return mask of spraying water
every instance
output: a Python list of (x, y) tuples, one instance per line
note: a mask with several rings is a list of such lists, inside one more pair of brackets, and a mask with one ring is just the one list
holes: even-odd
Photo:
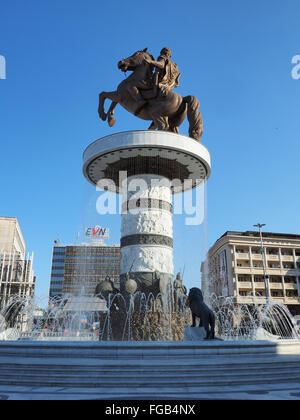
[[(177, 300), (171, 282), (165, 294), (155, 296), (151, 293), (147, 295), (138, 290), (128, 300), (120, 293), (92, 296), (83, 294), (76, 296), (66, 295), (59, 299), (52, 299), (48, 302), (47, 309), (40, 309), (41, 299), (15, 296), (11, 298), (9, 302), (0, 312), (0, 340), (15, 340), (19, 339), (38, 340), (92, 340), (109, 341), (113, 340), (124, 341), (155, 341), (184, 340), (184, 329), (191, 324), (191, 314), (183, 295)], [(234, 298), (211, 295), (210, 304), (216, 316), (216, 335), (224, 340), (245, 339), (249, 340), (268, 339), (276, 340), (285, 339), (300, 339), (299, 330), (292, 316), (284, 304), (272, 301), (267, 303), (249, 305), (245, 304), (236, 305)]]

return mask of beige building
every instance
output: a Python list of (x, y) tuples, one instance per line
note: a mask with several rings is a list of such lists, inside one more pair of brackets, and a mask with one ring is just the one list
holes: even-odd
[(202, 288), (206, 296), (215, 293), (219, 296), (233, 296), (237, 303), (265, 303), (268, 298), (285, 304), (293, 315), (300, 315), (300, 235), (262, 232), (262, 246), (259, 232), (250, 231), (244, 232), (228, 231), (216, 241), (209, 251), (207, 261), (202, 264)]
[(26, 248), (24, 239), (17, 218), (0, 217), (0, 310), (7, 306), (13, 297), (30, 297), (34, 296), (35, 284), (35, 278), (33, 270), (33, 256), (25, 255)]
[(25, 242), (17, 219), (13, 217), (0, 217), (0, 252), (3, 253), (11, 254), (15, 253), (19, 253), (21, 257), (25, 258)]

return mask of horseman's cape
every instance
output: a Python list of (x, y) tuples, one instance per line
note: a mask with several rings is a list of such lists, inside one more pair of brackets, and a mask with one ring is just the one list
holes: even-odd
[(159, 82), (160, 85), (166, 86), (171, 89), (175, 88), (175, 87), (179, 86), (179, 78), (181, 74), (180, 73), (177, 64), (170, 59), (168, 59), (167, 62), (165, 69), (165, 73), (162, 78)]

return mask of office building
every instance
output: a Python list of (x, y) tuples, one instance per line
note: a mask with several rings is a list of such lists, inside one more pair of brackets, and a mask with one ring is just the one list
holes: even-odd
[(110, 246), (100, 245), (96, 243), (91, 243), (74, 246), (55, 244), (53, 248), (50, 287), (49, 298), (59, 298), (66, 294), (79, 295), (79, 294), (94, 295), (96, 286), (108, 276), (117, 288), (119, 286), (120, 264), (120, 245)]
[(285, 304), (293, 315), (300, 315), (300, 235), (264, 232), (261, 239), (259, 232), (252, 231), (242, 232), (228, 231), (218, 239), (209, 251), (206, 262), (202, 264), (202, 288), (206, 296), (214, 293), (219, 296), (233, 296), (237, 304), (265, 303), (269, 299)]

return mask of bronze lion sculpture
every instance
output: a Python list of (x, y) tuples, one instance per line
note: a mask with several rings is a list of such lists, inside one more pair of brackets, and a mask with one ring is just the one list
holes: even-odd
[(215, 339), (215, 316), (212, 310), (204, 303), (202, 291), (198, 288), (194, 287), (190, 289), (188, 299), (189, 306), (192, 313), (192, 323), (193, 321), (192, 327), (196, 327), (196, 317), (199, 318), (199, 327), (205, 327), (206, 335), (205, 339)]

